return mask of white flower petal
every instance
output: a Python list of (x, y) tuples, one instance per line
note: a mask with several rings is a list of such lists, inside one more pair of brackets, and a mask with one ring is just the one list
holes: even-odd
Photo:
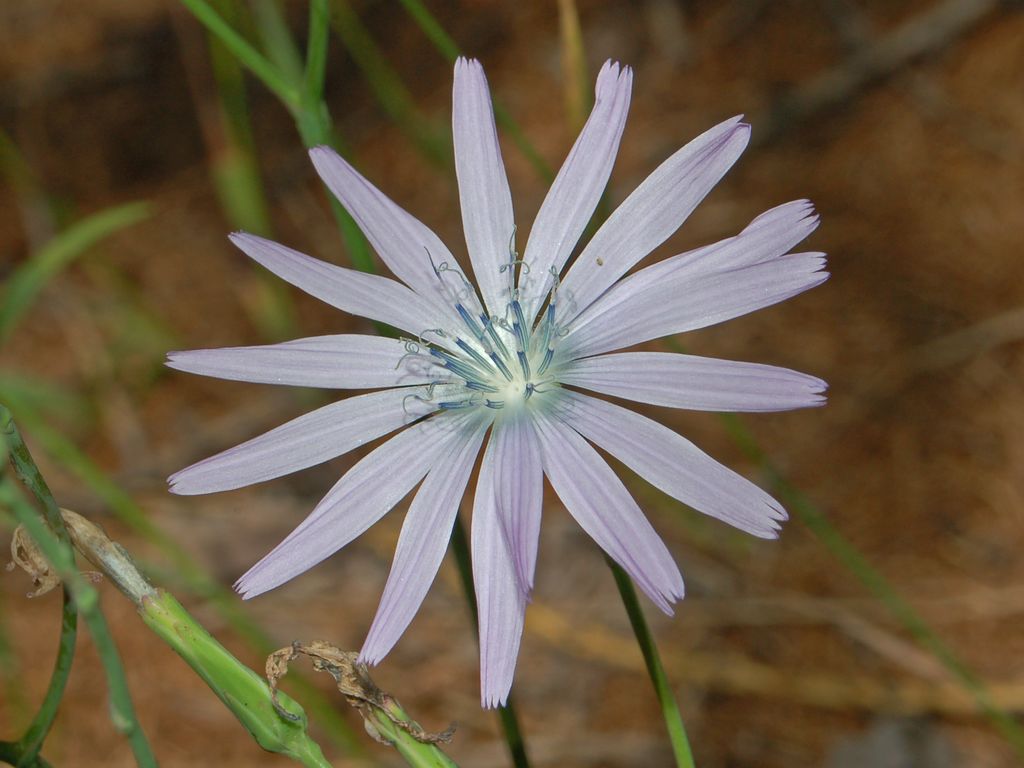
[(448, 378), (445, 371), (438, 366), (424, 361), (422, 356), (408, 356), (405, 342), (384, 337), (357, 335), (328, 335), (301, 339), (269, 345), (169, 352), (166, 366), (177, 370), (224, 379), (260, 383), (340, 389), (364, 389), (422, 384)]
[(563, 341), (563, 354), (574, 357), (590, 356), (619, 349), (653, 339), (710, 326), (773, 305), (823, 283), (830, 276), (825, 270), (825, 256), (820, 253), (801, 253), (735, 268), (694, 275), (681, 269), (646, 287), (639, 281), (624, 281), (612, 297), (612, 291), (573, 326)]
[(391, 200), (360, 174), (330, 147), (320, 146), (310, 150), (310, 156), (321, 178), (341, 204), (346, 208), (383, 261), (396, 276), (432, 304), (445, 316), (455, 320), (457, 316), (451, 308), (450, 294), (461, 292), (460, 298), (475, 315), (479, 308), (474, 292), (465, 290), (464, 276), (455, 258), (438, 237), (426, 226)]
[(671, 603), (683, 597), (684, 589), (681, 575), (667, 548), (618, 477), (592, 446), (572, 428), (571, 423), (551, 418), (540, 417), (536, 419), (537, 434), (542, 448), (544, 471), (567, 510), (604, 551), (629, 574), (643, 592), (665, 613), (672, 615)]
[(780, 411), (822, 405), (827, 384), (819, 378), (780, 367), (679, 354), (651, 352), (633, 352), (601, 355), (572, 362), (558, 377), (561, 382), (609, 395), (661, 406), (709, 411), (752, 412)]
[[(687, 284), (705, 276), (780, 258), (817, 228), (818, 218), (810, 201), (798, 200), (773, 208), (757, 217), (739, 234), (713, 244), (682, 253), (640, 270), (614, 285), (573, 321), (570, 333), (578, 343), (592, 332), (587, 326), (607, 315), (606, 325), (613, 326), (622, 314), (632, 314), (628, 306), (624, 313), (616, 309), (620, 304), (635, 295), (639, 296), (669, 281), (676, 288), (683, 291)], [(587, 345), (587, 354), (594, 354)]]
[(560, 272), (585, 229), (607, 184), (616, 156), (628, 113), (632, 82), (632, 70), (608, 60), (597, 78), (594, 107), (578, 138), (563, 164), (544, 201), (533, 224), (523, 258), (525, 265), (521, 270), (518, 283), (525, 316), (529, 322), (545, 299), (553, 281), (551, 271)]
[(360, 654), (360, 660), (375, 665), (391, 650), (415, 615), (435, 577), (447, 548), (455, 518), (488, 422), (477, 415), (475, 422), (461, 426), (458, 435), (447, 444), (416, 494), (408, 512), (397, 544), (392, 566), (379, 607)]
[(246, 600), (278, 586), (313, 567), (359, 536), (398, 503), (444, 455), (446, 446), (460, 437), (465, 415), (448, 412), (419, 423), (401, 432), (371, 452), (352, 467), (329, 492), (306, 519), (286, 538), (239, 579), (235, 587)]
[(407, 424), (437, 407), (416, 397), (426, 395), (426, 387), (385, 390), (349, 398), (314, 410), (246, 442), (190, 466), (168, 477), (170, 489), (175, 494), (192, 495), (234, 489), (286, 475), (336, 457)]
[(539, 445), (531, 423), (528, 419), (510, 419), (496, 423), (491, 439), (494, 455), (494, 484), (496, 491), (496, 505), (499, 522), (508, 542), (520, 588), (528, 595), (532, 590), (539, 538), (543, 500), (543, 472)]
[(527, 597), (520, 587), (507, 537), (498, 516), (496, 501), (498, 493), (494, 483), (495, 460), (492, 440), (485, 451), (477, 483), (472, 520), (471, 547), (474, 581), (478, 609), (481, 664), (480, 674), (482, 703), (485, 708), (505, 705), (511, 688), (523, 629)]
[(511, 260), (510, 248), (513, 244), (514, 222), (512, 200), (496, 132), (493, 109), (485, 74), (479, 61), (460, 58), (456, 61), (453, 92), (453, 127), (454, 151), (463, 223), (468, 250), (478, 285), (490, 314), (499, 316), (504, 313), (514, 275), (508, 268)]
[(571, 422), (574, 428), (660, 490), (699, 511), (761, 538), (777, 538), (778, 521), (788, 519), (785, 510), (776, 500), (741, 476), (716, 461), (669, 428), (639, 414), (608, 402), (577, 393), (566, 392), (563, 418)]
[(612, 214), (593, 237), (569, 270), (559, 288), (557, 319), (563, 323), (578, 315), (641, 259), (669, 238), (732, 166), (749, 142), (750, 128), (737, 117), (721, 123), (690, 142), (658, 167)]
[(311, 257), (272, 241), (246, 233), (235, 233), (230, 236), (231, 241), (251, 258), (281, 278), (311, 295), (345, 312), (388, 324), (416, 336), (446, 323), (446, 315), (438, 310), (432, 303), (404, 285), (392, 279), (337, 266)]

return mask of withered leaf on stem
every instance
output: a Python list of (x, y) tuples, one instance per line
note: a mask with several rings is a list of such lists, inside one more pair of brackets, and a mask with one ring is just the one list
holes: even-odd
[(268, 656), (266, 664), (266, 674), (275, 708), (282, 717), (292, 720), (296, 717), (282, 708), (277, 699), (279, 681), (287, 673), (289, 663), (301, 655), (309, 657), (316, 671), (326, 671), (334, 678), (338, 690), (354, 708), (360, 711), (369, 734), (382, 743), (391, 745), (391, 741), (383, 737), (374, 724), (374, 710), (384, 714), (390, 722), (424, 744), (449, 743), (455, 730), (453, 726), (440, 733), (435, 734), (426, 731), (413, 721), (396, 716), (394, 710), (400, 710), (398, 702), (389, 694), (379, 689), (371, 679), (366, 665), (358, 661), (358, 652), (344, 651), (324, 641), (313, 641), (307, 644), (296, 641), (290, 646), (278, 650)]

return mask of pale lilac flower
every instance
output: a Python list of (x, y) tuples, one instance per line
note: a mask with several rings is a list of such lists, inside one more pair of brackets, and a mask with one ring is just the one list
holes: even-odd
[(657, 338), (708, 326), (783, 301), (826, 280), (823, 253), (788, 253), (815, 229), (818, 218), (807, 200), (772, 208), (735, 236), (626, 274), (673, 233), (738, 158), (748, 142), (750, 128), (735, 117), (708, 130), (667, 159), (611, 215), (568, 269), (564, 269), (606, 186), (624, 127), (631, 93), (632, 71), (609, 61), (598, 76), (594, 109), (540, 208), (521, 259), (515, 254), (513, 209), (483, 69), (477, 61), (460, 59), (455, 66), (453, 132), (462, 215), (475, 289), (451, 252), (429, 229), (386, 197), (328, 147), (310, 151), (315, 168), (398, 280), (334, 266), (256, 236), (237, 233), (230, 240), (253, 259), (302, 290), (344, 311), (393, 326), (408, 335), (406, 340), (347, 334), (302, 339), (275, 345), (170, 353), (168, 365), (179, 370), (236, 380), (343, 389), (380, 389), (323, 407), (171, 476), (171, 490), (180, 494), (210, 493), (261, 482), (327, 461), (398, 429), (396, 434), (356, 463), (291, 534), (241, 578), (235, 587), (246, 599), (275, 588), (322, 561), (364, 532), (419, 484), (400, 534), (390, 576), (361, 654), (365, 662), (377, 663), (391, 650), (419, 608), (443, 558), (458, 509), (482, 446), (483, 456), (473, 502), (471, 547), (480, 621), (482, 701), (486, 707), (501, 704), (508, 695), (534, 577), (545, 475), (563, 504), (585, 530), (663, 612), (684, 595), (683, 580), (669, 551), (595, 445), (674, 498), (756, 536), (773, 539), (786, 513), (776, 500), (663, 425), (584, 391), (661, 406), (712, 411), (777, 411), (823, 404), (824, 381), (788, 369), (679, 354), (617, 351)]

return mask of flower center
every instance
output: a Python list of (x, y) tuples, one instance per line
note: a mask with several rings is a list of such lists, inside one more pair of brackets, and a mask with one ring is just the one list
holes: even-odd
[[(469, 282), (459, 274), (469, 291), (460, 296), (454, 290), (447, 293), (461, 322), (453, 329), (431, 329), (423, 333), (418, 341), (406, 341), (407, 354), (403, 360), (410, 358), (429, 363), (439, 375), (438, 383), (429, 386), (425, 399), (443, 410), (480, 407), (500, 411), (503, 418), (520, 415), (549, 401), (559, 386), (551, 369), (555, 345), (559, 336), (554, 324), (556, 284), (551, 290), (539, 323), (533, 324), (526, 317), (516, 289), (510, 282), (508, 291), (509, 299), (501, 316), (469, 311), (465, 305), (478, 305)], [(444, 265), (434, 269), (440, 279), (443, 273), (456, 271)]]

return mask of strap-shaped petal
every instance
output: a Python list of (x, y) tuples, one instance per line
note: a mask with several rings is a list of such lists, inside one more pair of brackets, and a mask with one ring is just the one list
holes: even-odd
[(185, 468), (169, 477), (170, 490), (176, 494), (193, 495), (234, 489), (279, 477), (325, 462), (405, 425), (437, 407), (427, 400), (427, 387), (385, 390), (349, 398), (314, 410), (246, 442)]
[(449, 441), (414, 497), (400, 534), (391, 569), (378, 610), (360, 654), (361, 661), (375, 665), (391, 650), (414, 617), (437, 573), (451, 537), (452, 527), (488, 422), (478, 416), (475, 420), (459, 425), (457, 436)]
[(472, 520), (471, 547), (475, 591), (477, 597), (481, 662), (481, 700), (484, 707), (495, 707), (505, 704), (511, 688), (523, 629), (527, 597), (519, 585), (508, 538), (499, 519), (497, 505), (498, 492), (495, 486), (495, 460), (492, 440), (485, 451), (477, 483)]
[(587, 225), (607, 184), (616, 156), (628, 113), (632, 82), (632, 70), (608, 60), (597, 77), (594, 108), (553, 183), (534, 221), (523, 257), (524, 264), (519, 277), (520, 297), (527, 321), (531, 320), (545, 299), (553, 281), (552, 270), (560, 273)]
[(532, 590), (537, 554), (543, 502), (543, 472), (539, 445), (530, 420), (513, 418), (496, 423), (492, 436), (496, 506), (499, 521), (513, 559), (518, 582), (524, 593), (529, 595)]
[(448, 379), (447, 372), (421, 355), (415, 356), (407, 354), (406, 342), (383, 337), (345, 334), (314, 337), (267, 345), (169, 352), (166, 366), (177, 370), (224, 379), (249, 382), (337, 389), (365, 389), (423, 384)]
[(769, 412), (824, 405), (827, 384), (819, 378), (780, 367), (672, 353), (646, 352), (628, 352), (601, 355), (572, 362), (559, 377), (561, 382), (609, 395), (655, 405), (695, 410), (735, 412)]
[(234, 587), (246, 600), (276, 587), (313, 567), (359, 536), (398, 503), (443, 456), (447, 445), (459, 438), (465, 414), (446, 412), (404, 430), (371, 452), (349, 469), (304, 521), (287, 537), (239, 579)]
[(384, 323), (418, 336), (426, 330), (445, 326), (449, 317), (429, 301), (406, 286), (392, 279), (337, 266), (311, 257), (270, 240), (246, 233), (235, 233), (230, 236), (231, 241), (251, 258), (278, 276), (312, 296), (348, 313)]
[(737, 117), (721, 123), (694, 139), (663, 163), (616, 209), (591, 240), (567, 273), (560, 287), (557, 317), (562, 322), (569, 321), (580, 313), (639, 261), (670, 237), (737, 160), (749, 141), (750, 128)]
[(495, 125), (492, 103), (484, 70), (478, 61), (459, 57), (455, 66), (453, 94), (453, 128), (454, 150), (463, 224), (468, 251), (478, 286), (491, 315), (503, 315), (515, 276), (510, 254), (515, 229), (512, 201)]
[(761, 538), (777, 538), (779, 522), (788, 518), (781, 504), (752, 483), (707, 455), (690, 442), (670, 429), (646, 417), (618, 405), (577, 393), (567, 392), (564, 404), (564, 418), (585, 437), (609, 453), (663, 492), (701, 512)]
[(582, 357), (619, 349), (653, 339), (710, 326), (783, 301), (823, 283), (829, 276), (825, 269), (825, 255), (820, 253), (801, 253), (724, 270), (700, 273), (679, 269), (656, 281), (626, 280), (606, 295), (572, 326), (562, 342), (565, 356)]
[(474, 292), (466, 290), (465, 276), (451, 252), (429, 228), (395, 203), (358, 172), (330, 147), (320, 146), (310, 150), (310, 156), (319, 175), (340, 203), (345, 207), (391, 272), (453, 321), (458, 317), (453, 308), (454, 300), (460, 300), (476, 315), (479, 308)]
[(665, 613), (672, 615), (671, 603), (683, 597), (684, 587), (678, 568), (664, 543), (655, 531), (621, 481), (594, 448), (569, 424), (558, 419), (540, 416), (536, 421), (538, 437), (542, 448), (544, 471), (555, 491), (569, 512), (602, 549), (627, 572), (645, 594)]

